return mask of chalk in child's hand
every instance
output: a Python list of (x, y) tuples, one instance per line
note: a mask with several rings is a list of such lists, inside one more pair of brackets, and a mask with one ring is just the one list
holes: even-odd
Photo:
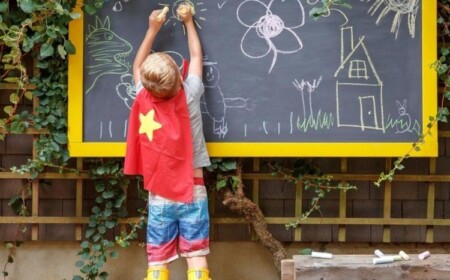
[(426, 251), (418, 255), (418, 258), (422, 260), (423, 260), (429, 257), (430, 256), (430, 252), (428, 251)]
[(159, 22), (161, 22), (164, 16), (167, 14), (169, 10), (168, 6), (165, 6), (159, 14), (158, 13), (157, 20)]

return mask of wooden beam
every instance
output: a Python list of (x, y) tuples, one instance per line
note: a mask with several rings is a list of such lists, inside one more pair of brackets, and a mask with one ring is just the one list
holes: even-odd
[[(386, 180), (384, 183), (384, 196), (383, 217), (388, 220), (391, 216), (391, 206), (392, 200), (391, 196), (392, 192), (392, 185), (390, 181)], [(389, 243), (391, 238), (391, 233), (390, 226), (388, 225), (384, 225), (383, 228), (383, 242)], [(390, 158), (386, 158), (385, 165), (385, 172), (387, 175), (392, 167), (392, 162)]]
[[(337, 225), (341, 224), (348, 225), (392, 225), (415, 226), (425, 226), (429, 225), (436, 226), (450, 226), (450, 219), (434, 219), (392, 218), (388, 219), (382, 218), (309, 218), (301, 221), (300, 225)], [(0, 216), (0, 224), (85, 224), (89, 222), (89, 217), (56, 217), (30, 216), (26, 217), (16, 216)], [(211, 222), (214, 224), (247, 224), (244, 218), (211, 218)], [(268, 224), (286, 224), (298, 218), (294, 217), (271, 217), (265, 219)], [(135, 222), (139, 217), (120, 218), (118, 223), (126, 223)]]
[[(347, 200), (347, 192), (343, 190), (340, 190), (339, 205), (339, 218), (345, 218), (346, 216)], [(341, 224), (339, 225), (338, 236), (338, 241), (341, 242), (345, 242), (346, 238), (346, 229), (345, 225)], [(347, 171), (347, 158), (341, 158), (341, 173), (346, 173)], [(344, 180), (340, 183), (344, 184), (347, 182)]]
[[(79, 178), (76, 182), (76, 192), (75, 209), (76, 217), (78, 218), (82, 217), (83, 197), (83, 179)], [(76, 224), (75, 229), (75, 240), (80, 241), (82, 240), (82, 225), (80, 224)], [(82, 169), (83, 167), (83, 159), (81, 158), (77, 158), (77, 162), (76, 163), (77, 169)]]
[[(428, 185), (427, 206), (427, 218), (429, 219), (433, 219), (435, 215), (435, 194), (436, 190), (435, 183), (431, 181)], [(428, 243), (432, 243), (434, 239), (434, 227), (432, 226), (427, 226), (426, 231), (426, 242)], [(430, 167), (429, 173), (431, 174), (435, 174), (436, 172), (436, 158), (430, 158)]]

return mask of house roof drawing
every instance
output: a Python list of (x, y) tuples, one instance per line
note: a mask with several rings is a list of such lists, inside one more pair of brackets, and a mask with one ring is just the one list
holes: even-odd
[(365, 65), (371, 70), (372, 75), (368, 75), (364, 82), (365, 83), (372, 79), (376, 85), (377, 84), (382, 85), (382, 82), (375, 68), (366, 46), (364, 42), (364, 36), (360, 37), (356, 46), (352, 46), (353, 44), (353, 36), (352, 27), (342, 28), (341, 30), (342, 34), (346, 29), (350, 29), (350, 34), (351, 34), (349, 39), (350, 51), (347, 55), (344, 52), (344, 48), (345, 44), (343, 34), (341, 40), (341, 63), (334, 75), (336, 78), (339, 75), (344, 76), (349, 79), (356, 80), (362, 78), (352, 78), (345, 74), (340, 72), (345, 69), (349, 69), (351, 62), (356, 60), (361, 61), (365, 61)]

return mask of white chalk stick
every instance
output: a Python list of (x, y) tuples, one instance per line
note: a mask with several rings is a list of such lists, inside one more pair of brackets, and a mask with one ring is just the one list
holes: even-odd
[(311, 254), (312, 257), (317, 258), (331, 259), (333, 257), (331, 253), (320, 252), (316, 252), (312, 251)]
[(403, 260), (407, 261), (411, 260), (410, 259), (409, 255), (404, 252), (405, 251), (400, 251), (399, 254)]
[(426, 251), (418, 255), (418, 258), (422, 260), (423, 260), (429, 257), (430, 256), (430, 252), (428, 251)]
[(403, 258), (399, 255), (396, 255), (392, 256), (394, 259), (394, 261), (401, 261), (402, 259)]
[(384, 256), (384, 255), (380, 250), (376, 249), (374, 252), (375, 256), (380, 257)]
[(393, 263), (394, 261), (394, 257), (392, 256), (384, 256), (377, 258), (373, 258), (373, 264), (380, 264)]
[(157, 20), (159, 22), (161, 22), (163, 17), (167, 14), (169, 10), (168, 6), (165, 6), (159, 14), (158, 13)]

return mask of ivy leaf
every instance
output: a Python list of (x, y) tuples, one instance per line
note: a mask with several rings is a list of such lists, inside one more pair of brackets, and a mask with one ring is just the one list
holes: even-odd
[(114, 191), (106, 191), (102, 193), (102, 197), (106, 199), (108, 199), (114, 197)]
[(62, 145), (67, 144), (67, 135), (64, 133), (54, 133), (53, 136), (54, 141), (57, 142), (57, 143)]
[(20, 100), (19, 96), (17, 95), (19, 94), (13, 93), (10, 95), (10, 102), (14, 104), (17, 104)]
[(59, 54), (62, 59), (65, 59), (67, 54), (67, 53), (62, 45), (58, 45), (57, 49)]
[(67, 53), (70, 54), (75, 54), (76, 50), (75, 46), (74, 46), (70, 40), (66, 40), (64, 43), (64, 47)]
[(82, 247), (80, 248), (86, 249), (84, 248), (89, 248), (90, 244), (89, 241), (83, 241), (80, 246)]
[(237, 167), (236, 161), (232, 160), (228, 161), (226, 161), (221, 164), (223, 165), (220, 165), (220, 169), (224, 171), (228, 171), (235, 170)]
[(81, 16), (81, 14), (77, 12), (72, 12), (69, 14), (72, 19), (79, 19)]
[(19, 78), (17, 77), (8, 77), (4, 79), (5, 82), (14, 83), (15, 83), (19, 82)]
[(24, 96), (29, 100), (32, 100), (33, 98), (33, 93), (30, 91), (26, 91)]
[(87, 4), (85, 4), (84, 8), (85, 12), (89, 14), (90, 15), (94, 15), (96, 13), (97, 9), (96, 10), (95, 6)]
[(75, 266), (80, 268), (83, 267), (84, 263), (84, 261), (80, 260), (76, 262), (75, 265)]
[(1, 2), (0, 5), (0, 12), (6, 12), (8, 8), (8, 2)]
[(4, 113), (5, 111), (8, 115), (12, 115), (14, 112), (14, 108), (11, 106), (5, 106), (4, 109)]
[(216, 189), (219, 190), (226, 186), (227, 184), (226, 179), (221, 179), (223, 180), (218, 180), (216, 184)]
[(40, 56), (43, 58), (48, 57), (53, 55), (54, 51), (54, 50), (53, 46), (47, 43), (45, 43), (41, 46), (40, 51)]
[(27, 13), (31, 13), (35, 11), (38, 7), (39, 6), (35, 5), (33, 1), (29, 0), (24, 0), (20, 1), (19, 5), (23, 12)]
[(105, 224), (106, 228), (111, 229), (115, 227), (116, 223), (114, 221), (108, 220), (104, 222), (106, 223)]

